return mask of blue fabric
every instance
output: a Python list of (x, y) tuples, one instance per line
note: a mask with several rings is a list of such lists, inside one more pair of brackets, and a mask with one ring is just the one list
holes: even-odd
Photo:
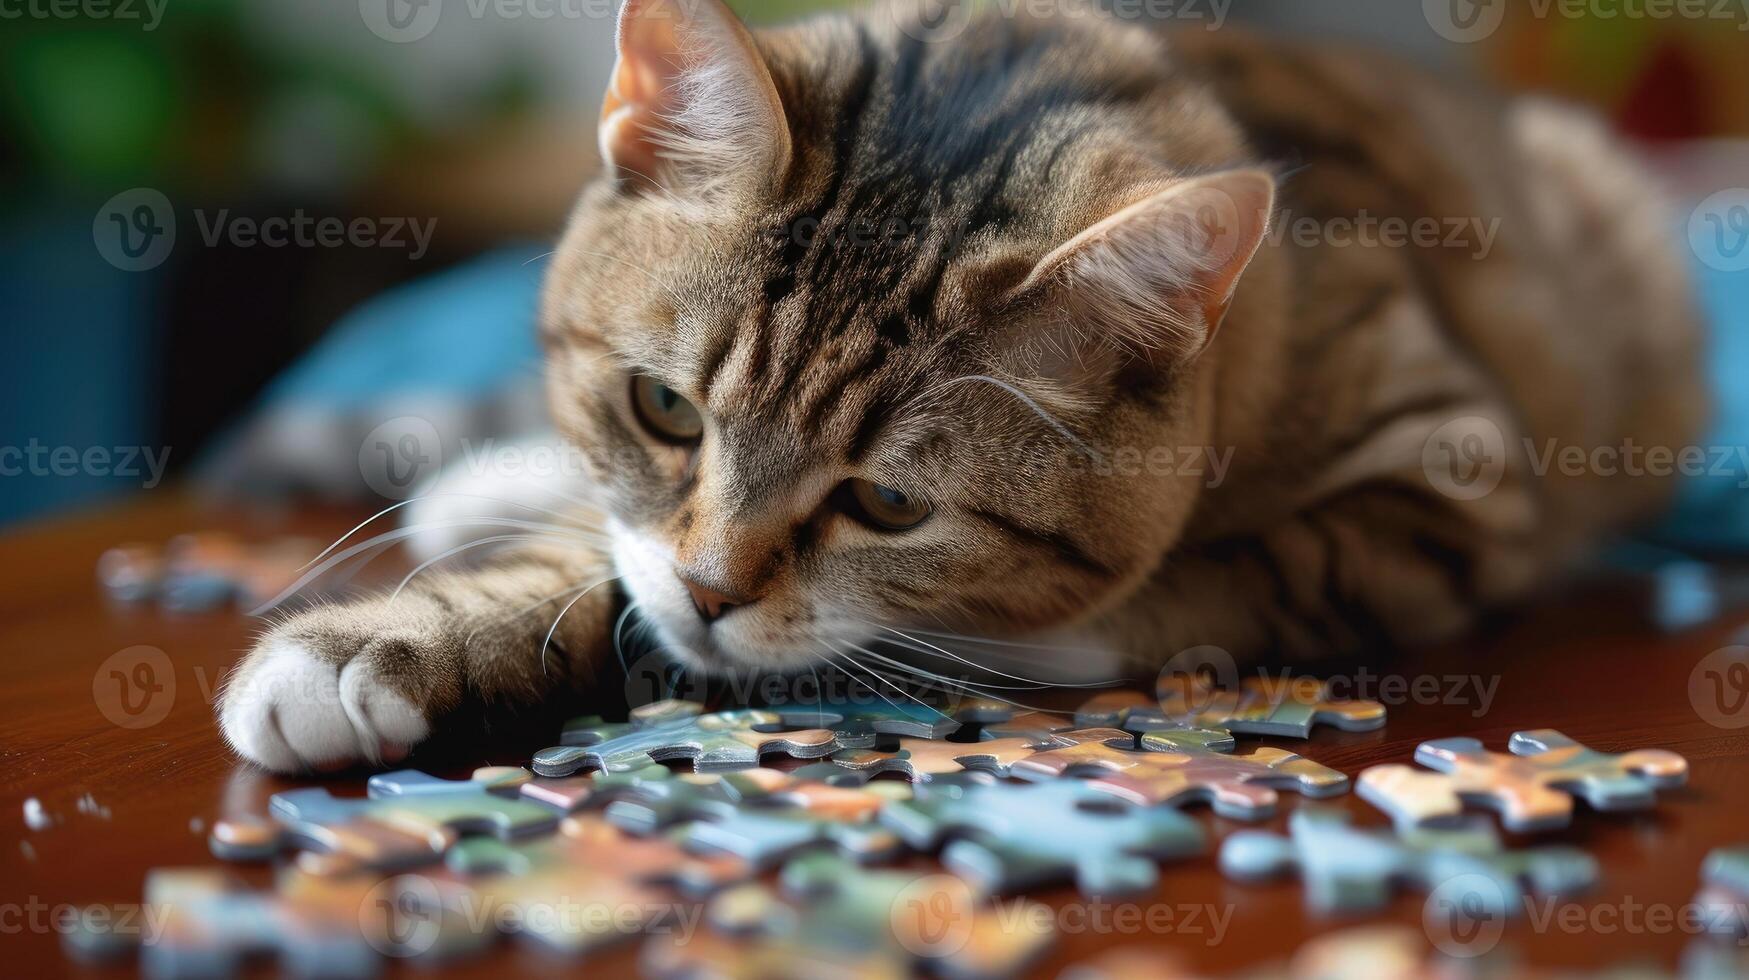
[(540, 359), (535, 324), (540, 285), (545, 269), (543, 250), (527, 247), (499, 250), (432, 277), (383, 294), (346, 316), (314, 350), (272, 384), (263, 398), (264, 405), (277, 408), (290, 403), (315, 403), (341, 411), (363, 410), (398, 395), (437, 395), (467, 402), (486, 399), (508, 387), (537, 377)]
[(1749, 272), (1727, 273), (1697, 264), (1696, 276), (1704, 309), (1712, 329), (1709, 367), (1716, 408), (1714, 426), (1702, 445), (1731, 450), (1724, 472), (1690, 478), (1684, 482), (1675, 508), (1653, 536), (1673, 545), (1711, 553), (1724, 552), (1749, 553), (1749, 472), (1734, 447), (1749, 447)]

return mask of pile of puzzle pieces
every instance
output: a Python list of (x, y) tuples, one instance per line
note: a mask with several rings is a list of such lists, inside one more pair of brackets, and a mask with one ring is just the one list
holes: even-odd
[(131, 544), (113, 548), (100, 555), (96, 572), (101, 589), (113, 601), (128, 605), (154, 603), (167, 611), (192, 613), (214, 611), (233, 606), (249, 612), (290, 592), (320, 553), (320, 544), (310, 539), (284, 537), (262, 544), (250, 544), (223, 532), (198, 532), (178, 536), (165, 545)]
[[(1229, 692), (1187, 683), (1145, 695), (1100, 695), (1071, 717), (976, 700), (941, 708), (838, 704), (711, 711), (691, 702), (665, 701), (637, 708), (624, 723), (578, 718), (526, 768), (487, 768), (455, 781), (406, 770), (372, 777), (362, 798), (309, 787), (275, 795), (268, 816), (216, 823), (209, 844), (220, 859), (275, 863), (275, 888), (252, 893), (222, 869), (159, 870), (146, 882), (147, 900), (163, 910), (163, 931), (144, 945), (92, 929), (68, 937), (70, 950), (89, 959), (137, 953), (153, 977), (226, 975), (252, 957), (271, 957), (297, 975), (370, 976), (391, 959), (446, 962), (511, 938), (579, 958), (636, 941), (643, 970), (652, 977), (1005, 976), (1022, 971), (1054, 942), (1051, 915), (994, 914), (995, 899), (1066, 884), (1095, 900), (1149, 894), (1176, 863), (1210, 858), (1238, 882), (1297, 875), (1314, 911), (1353, 912), (1381, 908), (1399, 887), (1431, 892), (1457, 880), (1483, 883), (1484, 911), (1511, 916), (1524, 895), (1577, 894), (1596, 880), (1595, 861), (1571, 847), (1506, 848), (1488, 817), (1462, 812), (1471, 805), (1497, 808), (1507, 828), (1558, 826), (1571, 817), (1573, 793), (1600, 810), (1652, 806), (1655, 790), (1682, 782), (1683, 759), (1655, 749), (1608, 756), (1550, 731), (1518, 733), (1503, 755), (1461, 739), (1425, 743), (1415, 755), (1429, 770), (1383, 765), (1360, 774), (1359, 793), (1393, 818), (1390, 830), (1353, 827), (1346, 812), (1305, 804), (1292, 811), (1285, 835), (1239, 829), (1213, 849), (1195, 807), (1246, 822), (1274, 816), (1284, 791), (1315, 799), (1346, 793), (1349, 777), (1291, 750), (1240, 743), (1250, 733), (1309, 739), (1318, 724), (1363, 731), (1385, 724), (1382, 705), (1329, 698), (1320, 682), (1255, 680)], [(1715, 856), (1700, 900), (1739, 909), (1749, 885), (1749, 851)], [(1084, 976), (1143, 976), (1118, 951)], [(1744, 924), (1721, 915), (1721, 932)]]

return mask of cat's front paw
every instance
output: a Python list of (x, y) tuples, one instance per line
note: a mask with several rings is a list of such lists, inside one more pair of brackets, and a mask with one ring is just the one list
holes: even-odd
[(238, 754), (263, 767), (284, 773), (340, 768), (358, 762), (374, 765), (396, 762), (431, 733), (432, 720), (446, 700), (443, 680), (457, 675), (449, 648), (457, 642), (427, 610), (395, 609), (382, 601), (359, 606), (319, 609), (295, 618), (266, 635), (239, 665), (222, 694), (219, 712), (222, 732)]

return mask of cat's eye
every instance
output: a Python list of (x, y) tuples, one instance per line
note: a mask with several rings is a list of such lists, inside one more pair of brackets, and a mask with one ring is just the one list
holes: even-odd
[(643, 425), (656, 437), (669, 443), (684, 444), (699, 441), (703, 431), (703, 419), (697, 408), (679, 393), (649, 376), (638, 375), (632, 381), (632, 400), (635, 411)]
[(922, 523), (931, 513), (931, 507), (927, 502), (910, 496), (898, 490), (861, 479), (851, 479), (844, 485), (846, 509), (855, 517), (881, 529), (895, 531), (910, 529)]

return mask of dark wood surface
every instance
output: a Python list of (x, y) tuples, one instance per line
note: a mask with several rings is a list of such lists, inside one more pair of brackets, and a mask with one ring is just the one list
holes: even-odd
[[(183, 616), (109, 606), (96, 590), (92, 567), (103, 549), (124, 541), (161, 541), (186, 529), (229, 528), (261, 538), (288, 531), (330, 538), (351, 525), (349, 514), (220, 515), (170, 497), (13, 531), (0, 540), (0, 813), (6, 814), (0, 849), (0, 915), (8, 976), (116, 972), (76, 967), (65, 960), (49, 922), (58, 904), (135, 901), (150, 867), (211, 864), (203, 828), (226, 813), (263, 812), (268, 794), (300, 783), (259, 774), (230, 756), (211, 721), (213, 690), (259, 623), (237, 614)], [(1684, 754), (1692, 765), (1689, 787), (1666, 794), (1651, 812), (1605, 815), (1581, 807), (1571, 829), (1516, 841), (1571, 843), (1591, 851), (1604, 865), (1601, 886), (1578, 904), (1603, 911), (1594, 927), (1537, 929), (1521, 920), (1505, 936), (1530, 964), (1596, 967), (1644, 956), (1671, 969), (1692, 937), (1679, 929), (1636, 928), (1632, 908), (1685, 906), (1696, 892), (1699, 865), (1709, 848), (1749, 840), (1749, 729), (1724, 726), (1749, 720), (1749, 706), (1734, 715), (1690, 698), (1690, 678), (1701, 659), (1730, 641), (1732, 621), (1680, 635), (1662, 635), (1645, 623), (1643, 594), (1628, 585), (1599, 585), (1540, 605), (1489, 633), (1442, 649), (1405, 655), (1380, 669), (1423, 696), (1392, 699), (1387, 727), (1360, 735), (1323, 730), (1308, 743), (1268, 739), (1353, 775), (1376, 762), (1408, 762), (1418, 741), (1468, 734), (1499, 750), (1514, 730), (1553, 726), (1602, 751), (1661, 746)], [(1211, 933), (1065, 933), (1038, 973), (1052, 977), (1069, 963), (1120, 945), (1166, 946), (1198, 970), (1225, 971), (1282, 959), (1309, 935), (1366, 920), (1420, 924), (1423, 896), (1406, 892), (1376, 919), (1318, 919), (1305, 912), (1297, 882), (1253, 886), (1227, 882), (1207, 856), (1166, 866), (1160, 891), (1132, 904), (1209, 907), (1231, 918), (1217, 943)], [(116, 652), (143, 645), (163, 650), (174, 668), (167, 715), (139, 729), (120, 726), (103, 666)], [(410, 765), (450, 773), (489, 763), (521, 764), (539, 740), (490, 749), (415, 755)], [(507, 963), (553, 965), (538, 954), (503, 944), (490, 959), (462, 964), (458, 974), (500, 972)], [(27, 829), (22, 816), (25, 799), (34, 798), (58, 821), (44, 830)], [(635, 959), (629, 949), (595, 961), (605, 975), (632, 975)], [(1365, 824), (1383, 826), (1382, 815), (1351, 795), (1337, 801)], [(1193, 810), (1217, 839), (1245, 825)], [(1291, 796), (1269, 827), (1279, 828), (1299, 800)], [(1043, 896), (1059, 904), (1078, 901), (1067, 891)], [(244, 877), (265, 884), (267, 871), (247, 868)], [(82, 812), (78, 801), (88, 793), (98, 812)], [(356, 772), (329, 782), (362, 786)], [(1494, 688), (1485, 708), (1477, 690)]]

